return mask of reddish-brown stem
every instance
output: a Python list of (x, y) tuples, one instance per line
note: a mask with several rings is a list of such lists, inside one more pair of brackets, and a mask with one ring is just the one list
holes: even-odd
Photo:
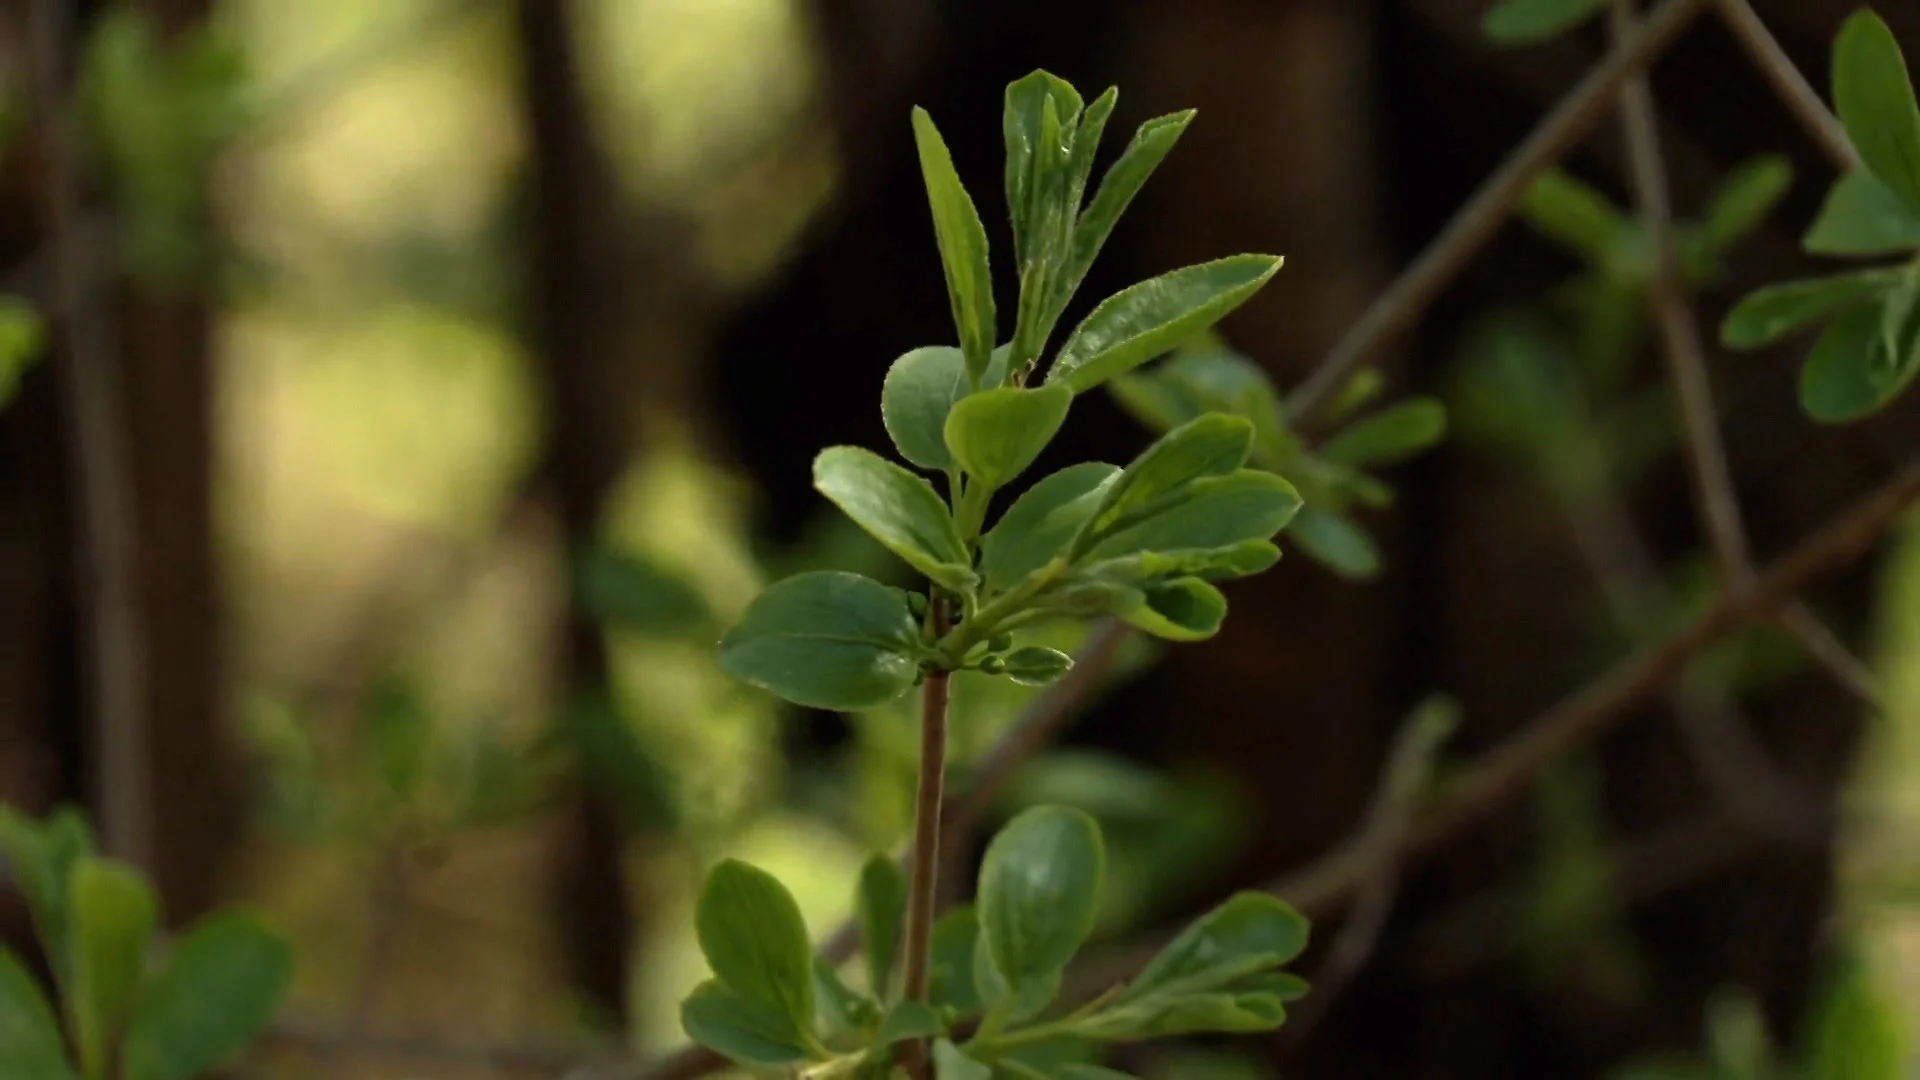
[[(946, 758), (949, 673), (943, 670), (927, 673), (922, 685), (921, 747), (906, 920), (904, 998), (910, 1001), (926, 1001), (932, 932), (940, 862), (944, 767)], [(909, 1043), (905, 1057), (909, 1072), (921, 1080), (931, 1076), (924, 1042)], [(936, 595), (931, 602), (928, 625), (935, 640), (948, 631), (945, 601)]]

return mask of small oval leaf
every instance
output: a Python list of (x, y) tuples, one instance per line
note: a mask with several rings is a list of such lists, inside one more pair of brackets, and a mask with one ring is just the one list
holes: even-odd
[(1058, 650), (1035, 646), (1026, 646), (1013, 651), (1002, 658), (1003, 673), (1015, 681), (1027, 685), (1039, 686), (1051, 683), (1067, 673), (1074, 663), (1069, 655)]
[(1824, 423), (1843, 423), (1868, 415), (1886, 404), (1913, 376), (1916, 365), (1909, 363), (1903, 375), (1884, 357), (1885, 347), (1882, 337), (1882, 311), (1878, 305), (1852, 309), (1834, 320), (1818, 340), (1802, 368), (1799, 400), (1810, 417)]
[(257, 921), (242, 915), (222, 915), (205, 920), (178, 942), (164, 970), (142, 995), (120, 1049), (123, 1080), (191, 1080), (218, 1068), (239, 1053), (273, 1017), (292, 976), (293, 962), (290, 950)]
[(719, 981), (734, 994), (785, 1018), (795, 1032), (809, 1031), (814, 1017), (813, 954), (803, 918), (791, 894), (773, 875), (740, 861), (728, 858), (715, 865), (706, 878), (696, 907), (695, 932), (702, 952)]
[(719, 644), (720, 667), (733, 677), (804, 706), (847, 712), (890, 702), (914, 684), (919, 668), (910, 647), (917, 630), (903, 594), (861, 575), (820, 570), (788, 577), (764, 590)]
[(769, 1005), (746, 998), (716, 979), (703, 982), (681, 1003), (682, 1026), (692, 1040), (740, 1064), (772, 1068), (793, 1065), (816, 1057), (807, 1039), (784, 1013)]
[(982, 541), (982, 572), (990, 589), (1008, 589), (1062, 553), (1100, 503), (1106, 488), (1122, 472), (1118, 467), (1102, 463), (1082, 463), (1053, 473), (1034, 484), (1010, 506)]
[(1863, 169), (1842, 176), (1829, 191), (1812, 226), (1802, 239), (1802, 246), (1808, 253), (1839, 256), (1867, 256), (1897, 253), (1920, 248), (1920, 210), (1909, 206), (1882, 182)]
[(986, 390), (968, 397), (954, 405), (944, 427), (947, 446), (966, 472), (991, 488), (998, 489), (1027, 469), (1057, 434), (1072, 403), (1073, 393), (1062, 386), (1046, 386), (1032, 389), (1005, 387)]
[(104, 1075), (111, 1040), (126, 1019), (143, 985), (148, 949), (158, 924), (159, 904), (153, 889), (130, 865), (88, 855), (76, 862), (69, 876), (68, 897), (71, 932), (71, 980), (69, 1007), (74, 1018), (83, 1065), (90, 1075)]
[(1205, 581), (1189, 577), (1142, 588), (1142, 601), (1114, 613), (1131, 625), (1154, 636), (1173, 641), (1199, 641), (1215, 636), (1223, 622), (1227, 608), (1226, 600), (1217, 588)]
[(986, 850), (979, 880), (977, 907), (983, 941), (994, 971), (1018, 994), (1024, 986), (1056, 979), (1092, 930), (1104, 876), (1104, 851), (1099, 829), (1093, 819), (1079, 810), (1044, 805), (1022, 812), (997, 834)]

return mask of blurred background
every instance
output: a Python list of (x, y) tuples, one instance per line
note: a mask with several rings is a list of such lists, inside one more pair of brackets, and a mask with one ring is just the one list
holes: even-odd
[[(1188, 106), (1200, 115), (1109, 243), (1073, 311), (1148, 275), (1243, 250), (1285, 254), (1282, 274), (1220, 331), (1288, 389), (1606, 47), (1601, 25), (1524, 50), (1486, 41), (1481, 0), (139, 0), (121, 7), (82, 1), (60, 46), (90, 135), (84, 201), (58, 238), (109, 278), (89, 333), (54, 343), (106, 358), (121, 436), (99, 444), (60, 377), (61, 352), (24, 369), (0, 420), (0, 801), (35, 812), (69, 801), (103, 814), (102, 769), (145, 775), (140, 805), (120, 808), (176, 922), (240, 901), (288, 935), (300, 960), (292, 1004), (247, 1075), (378, 1078), (561, 1075), (538, 1048), (621, 1039), (646, 1052), (680, 1043), (675, 1003), (705, 972), (687, 927), (701, 869), (726, 853), (760, 862), (794, 887), (816, 934), (843, 918), (860, 859), (902, 842), (910, 819), (915, 730), (909, 706), (848, 717), (786, 708), (720, 674), (711, 643), (763, 583), (808, 567), (908, 578), (810, 490), (810, 457), (833, 442), (884, 447), (878, 384), (894, 356), (953, 336), (907, 114), (918, 103), (936, 117), (1003, 252), (999, 108), (1004, 84), (1042, 66), (1088, 93), (1119, 85), (1115, 132)], [(1388, 399), (1433, 394), (1453, 415), (1445, 445), (1380, 473), (1395, 497), (1342, 518), (1338, 536), (1229, 591), (1235, 615), (1214, 642), (1162, 652), (1136, 644), (1060, 745), (1022, 771), (996, 815), (1040, 799), (1081, 804), (1103, 820), (1115, 852), (1100, 940), (1124, 943), (1309, 861), (1357, 828), (1396, 729), (1431, 694), (1451, 696), (1463, 717), (1440, 778), (1625, 653), (1703, 608), (1713, 586), (1661, 365), (1625, 286), (1524, 223), (1511, 224), (1379, 367)], [(1588, 1077), (1690, 1054), (1763, 1025), (1790, 1054), (1861, 1023), (1899, 1043), (1920, 1002), (1920, 529), (1911, 527), (1806, 598), (1878, 676), (1884, 707), (1867, 709), (1777, 630), (1741, 634), (1506, 811), (1410, 872), (1373, 956), (1309, 1033), (1162, 1048), (1127, 1064), (1145, 1077)], [(1833, 174), (1719, 23), (1701, 19), (1653, 74), (1679, 214), (1694, 218), (1760, 155), (1780, 182), (1774, 211), (1702, 268), (1704, 322), (1756, 285), (1819, 268), (1795, 244)], [(1776, 556), (1920, 448), (1920, 396), (1846, 429), (1815, 426), (1797, 410), (1793, 348), (1710, 358), (1732, 466), (1757, 551)], [(51, 306), (59, 269), (44, 209), (49, 151), (34, 129), (28, 4), (0, 5), (0, 290)], [(118, 688), (138, 722), (120, 746), (98, 728), (97, 558), (122, 556), (121, 623), (140, 661)], [(1151, 435), (1108, 396), (1089, 396), (1039, 467), (1132, 457)], [(1755, 0), (1816, 86), (1851, 0)], [(966, 683), (958, 689), (956, 753), (964, 769), (1032, 693)], [(1564, 168), (1623, 205), (1626, 161), (1607, 123)], [(85, 484), (88, 455), (124, 488), (122, 528), (103, 536)], [(1911, 56), (1920, 56), (1920, 7), (1880, 3)], [(24, 908), (0, 895), (0, 930), (26, 949)], [(1700, 730), (1737, 735), (1726, 758)]]

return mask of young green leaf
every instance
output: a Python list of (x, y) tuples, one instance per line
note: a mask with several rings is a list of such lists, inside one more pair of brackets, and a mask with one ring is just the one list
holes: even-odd
[[(946, 422), (954, 404), (971, 392), (963, 354), (951, 346), (927, 346), (908, 352), (897, 359), (889, 369), (882, 388), (882, 417), (889, 435), (904, 459), (926, 470), (945, 471), (954, 466), (944, 436)], [(981, 385), (998, 386), (1005, 382), (1008, 347), (997, 348)]]
[(1324, 460), (1351, 467), (1375, 466), (1395, 463), (1431, 447), (1444, 437), (1446, 428), (1446, 409), (1437, 399), (1417, 397), (1396, 404), (1350, 426), (1323, 444), (1319, 453)]
[(802, 706), (843, 711), (869, 708), (892, 700), (915, 683), (919, 667), (911, 648), (918, 631), (902, 594), (868, 578), (841, 572), (823, 571), (799, 574), (769, 586), (750, 605), (738, 624), (720, 641), (720, 666), (730, 675)]
[(1516, 209), (1517, 215), (1536, 232), (1563, 245), (1596, 266), (1608, 265), (1636, 230), (1635, 223), (1597, 190), (1561, 169), (1549, 169), (1538, 176), (1527, 187)]
[(1302, 507), (1289, 525), (1287, 537), (1305, 553), (1338, 575), (1349, 580), (1365, 580), (1377, 576), (1381, 568), (1381, 559), (1377, 548), (1366, 532), (1348, 518), (1313, 505)]
[(1547, 40), (1566, 32), (1597, 13), (1605, 5), (1605, 0), (1500, 0), (1486, 12), (1482, 22), (1482, 31), (1491, 39), (1509, 45), (1531, 44)]
[(83, 1069), (89, 1077), (105, 1077), (111, 1038), (125, 1020), (142, 987), (147, 952), (158, 923), (158, 900), (153, 890), (139, 874), (123, 863), (88, 855), (74, 864), (68, 883), (72, 983), (67, 994)]
[(869, 987), (876, 998), (886, 1001), (890, 975), (896, 961), (906, 904), (907, 882), (899, 864), (887, 855), (875, 854), (862, 867), (856, 903), (856, 916), (868, 973)]
[(826, 958), (816, 954), (812, 963), (817, 1014), (823, 1025), (820, 1030), (834, 1036), (853, 1036), (863, 1032), (880, 1016), (878, 1004), (866, 996), (856, 992), (847, 985), (836, 968)]
[(910, 1039), (926, 1038), (944, 1033), (946, 1028), (938, 1012), (924, 1002), (912, 1001), (899, 1001), (889, 1010), (882, 1021), (874, 1038), (876, 1045), (884, 1046)]
[(1836, 112), (1867, 168), (1909, 207), (1920, 211), (1920, 111), (1898, 43), (1885, 22), (1869, 9), (1860, 9), (1844, 23), (1833, 49), (1833, 96)]
[[(1049, 306), (1049, 322), (1058, 318), (1078, 289), (1120, 217), (1195, 117), (1193, 109), (1152, 119), (1141, 125), (1125, 150), (1105, 174), (1093, 198), (1074, 224), (1068, 261), (1057, 278)], [(1093, 146), (1083, 148), (1077, 139), (1073, 166), (1082, 191), (1092, 164)]]
[(1877, 301), (1888, 293), (1900, 279), (1899, 271), (1874, 270), (1772, 285), (1753, 292), (1737, 303), (1720, 326), (1721, 341), (1730, 348), (1745, 349), (1760, 347), (1850, 307)]
[(1192, 576), (1207, 581), (1221, 581), (1263, 572), (1279, 562), (1281, 554), (1276, 545), (1263, 540), (1248, 540), (1214, 548), (1143, 551), (1086, 565), (1080, 573), (1086, 577), (1129, 586), (1141, 586), (1178, 577)]
[(945, 502), (927, 481), (863, 448), (844, 446), (826, 448), (814, 459), (814, 486), (865, 530), (921, 573), (945, 587), (965, 591), (975, 583), (967, 554)]
[(1803, 409), (1814, 419), (1826, 423), (1842, 423), (1863, 417), (1885, 405), (1913, 376), (1917, 366), (1909, 358), (1904, 371), (1886, 356), (1882, 334), (1882, 312), (1879, 306), (1861, 306), (1840, 314), (1820, 337), (1806, 361), (1801, 373), (1800, 398)]
[(1020, 997), (1029, 986), (1055, 981), (1091, 932), (1104, 876), (1104, 851), (1098, 825), (1082, 811), (1043, 805), (1020, 813), (994, 837), (987, 849), (979, 876), (977, 906), (983, 944), (993, 973)]
[(1086, 520), (1075, 541), (1075, 556), (1108, 534), (1159, 508), (1182, 489), (1200, 478), (1230, 474), (1244, 465), (1251, 448), (1253, 429), (1248, 420), (1209, 413), (1164, 435), (1125, 468), (1106, 490), (1096, 512)]
[(273, 1017), (293, 974), (291, 950), (257, 921), (244, 915), (220, 915), (203, 921), (177, 943), (165, 968), (140, 999), (121, 1045), (122, 1080), (193, 1080), (225, 1064), (245, 1047)]
[(1087, 105), (1074, 134), (1068, 160), (1069, 184), (1067, 203), (1077, 218), (1082, 207), (1097, 151), (1107, 123), (1117, 102), (1117, 87), (1109, 87), (1104, 93)]
[(1306, 919), (1280, 900), (1266, 893), (1239, 892), (1191, 924), (1161, 951), (1125, 989), (1116, 1002), (1137, 1001), (1151, 996), (1218, 991), (1249, 975), (1286, 964), (1303, 952), (1308, 942), (1310, 928)]
[[(1042, 151), (1047, 141), (1044, 119), (1046, 106), (1051, 102), (1055, 115), (1055, 143), (1060, 130), (1072, 131), (1082, 110), (1082, 97), (1072, 85), (1043, 70), (1037, 70), (1007, 86), (1002, 124), (1006, 148), (1005, 185), (1017, 259), (1023, 272), (1036, 257), (1034, 227), (1041, 210), (1035, 200), (1047, 181), (1042, 163), (1049, 160)], [(1069, 215), (1078, 210), (1077, 203), (1066, 211)], [(1099, 136), (1097, 128), (1093, 137), (1096, 142)], [(1098, 121), (1104, 126), (1104, 114)], [(1046, 209), (1057, 212), (1058, 206)]]
[(795, 1032), (809, 1032), (814, 1016), (813, 952), (800, 910), (788, 890), (773, 875), (738, 860), (724, 859), (707, 876), (696, 907), (695, 931), (701, 949), (718, 980), (736, 995), (788, 1020)]
[(16, 1080), (74, 1080), (75, 1075), (67, 1059), (65, 1046), (52, 1010), (38, 984), (10, 950), (0, 949), (0, 1075)]
[(1031, 486), (1008, 509), (983, 539), (981, 569), (989, 587), (998, 591), (1013, 586), (1063, 552), (1084, 523), (1094, 512), (1108, 487), (1122, 472), (1118, 467), (1101, 463), (1082, 463), (1053, 473)]
[(1801, 242), (1808, 253), (1841, 256), (1869, 256), (1895, 253), (1920, 248), (1920, 210), (1910, 206), (1868, 171), (1860, 170), (1842, 176), (1830, 190), (1817, 217)]
[(1250, 1033), (1273, 1030), (1286, 1020), (1284, 1002), (1277, 995), (1256, 991), (1229, 991), (1161, 996), (1107, 1008), (1075, 1026), (1083, 1034), (1109, 1041), (1133, 1041), (1197, 1033)]
[(1177, 270), (1135, 285), (1105, 300), (1078, 325), (1063, 345), (1047, 375), (1047, 383), (1061, 382), (1078, 394), (1171, 349), (1205, 330), (1245, 302), (1279, 270), (1282, 261), (1278, 256), (1240, 255)]
[(1699, 224), (1699, 239), (1709, 252), (1719, 253), (1756, 231), (1790, 188), (1793, 177), (1792, 163), (1780, 155), (1765, 155), (1745, 161), (1724, 179), (1710, 198)]
[(991, 489), (998, 489), (1027, 469), (1058, 432), (1072, 403), (1073, 393), (1062, 386), (1046, 386), (1032, 389), (1004, 387), (981, 391), (955, 404), (945, 424), (946, 445), (967, 473)]
[(1175, 641), (1197, 641), (1209, 638), (1216, 634), (1224, 620), (1227, 606), (1224, 596), (1212, 585), (1198, 578), (1188, 576), (1141, 589), (1141, 602), (1113, 611), (1117, 616), (1134, 627), (1159, 638)]
[(1003, 672), (1010, 678), (1019, 683), (1036, 686), (1049, 684), (1062, 676), (1072, 667), (1072, 657), (1058, 650), (1036, 646), (1027, 646), (1015, 650), (1003, 658)]
[(26, 899), (33, 922), (58, 979), (68, 979), (67, 965), (71, 954), (68, 930), (68, 883), (72, 865), (95, 848), (91, 832), (83, 817), (69, 807), (56, 810), (43, 824), (32, 821), (12, 808), (0, 805), (0, 849), (11, 868), (17, 887)]
[(936, 1080), (992, 1080), (994, 1073), (990, 1067), (968, 1056), (945, 1038), (935, 1041), (933, 1055)]
[(792, 1018), (772, 1005), (745, 997), (717, 979), (701, 983), (681, 1004), (682, 1025), (691, 1039), (742, 1065), (776, 1068), (808, 1061), (818, 1056), (814, 1039), (802, 1029), (796, 1028)]
[(953, 316), (967, 368), (976, 384), (985, 375), (996, 339), (994, 302), (989, 265), (987, 234), (971, 198), (957, 175), (949, 151), (926, 110), (915, 106), (912, 115), (913, 128), (948, 287)]
[(1249, 541), (1266, 541), (1285, 527), (1302, 504), (1293, 486), (1276, 474), (1254, 469), (1241, 469), (1223, 476), (1202, 477), (1183, 486), (1171, 500), (1163, 502), (1151, 515), (1137, 515), (1136, 523), (1109, 531), (1087, 550), (1087, 560), (1119, 558), (1141, 552), (1221, 551)]

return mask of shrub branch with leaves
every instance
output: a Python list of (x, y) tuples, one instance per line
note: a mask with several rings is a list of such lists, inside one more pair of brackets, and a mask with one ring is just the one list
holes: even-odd
[(1262, 440), (1259, 417), (1193, 408), (1129, 465), (1075, 464), (1032, 483), (991, 522), (992, 500), (1030, 468), (1061, 428), (1075, 398), (1193, 340), (1253, 295), (1281, 266), (1278, 256), (1240, 255), (1174, 271), (1124, 290), (1094, 307), (1043, 364), (1055, 327), (1119, 217), (1193, 117), (1189, 111), (1146, 122), (1088, 199), (1094, 153), (1117, 96), (1111, 89), (1088, 105), (1067, 82), (1038, 71), (1008, 86), (1005, 103), (1006, 183), (1020, 293), (1011, 341), (999, 343), (985, 227), (930, 116), (916, 108), (912, 121), (960, 345), (916, 348), (895, 360), (881, 388), (882, 419), (902, 460), (945, 479), (946, 496), (920, 474), (861, 447), (829, 447), (814, 461), (815, 488), (930, 582), (925, 593), (902, 591), (850, 572), (806, 572), (775, 583), (756, 599), (720, 644), (721, 665), (736, 677), (802, 706), (849, 711), (883, 705), (919, 684), (923, 693), (921, 777), (910, 875), (880, 855), (862, 873), (857, 901), (866, 967), (863, 993), (814, 956), (794, 899), (774, 877), (737, 861), (714, 867), (701, 894), (695, 929), (714, 976), (684, 1002), (684, 1025), (695, 1040), (742, 1064), (884, 1078), (896, 1069), (955, 1080), (1003, 1075), (1090, 1078), (1118, 1075), (1088, 1063), (1090, 1045), (1196, 1032), (1249, 1032), (1276, 1028), (1305, 984), (1277, 969), (1305, 947), (1307, 922), (1275, 897), (1236, 895), (1187, 929), (1133, 982), (1065, 1015), (1049, 1015), (1065, 968), (1092, 931), (1104, 874), (1103, 839), (1095, 822), (1080, 811), (1045, 805), (1021, 813), (988, 844), (974, 904), (933, 919), (948, 675), (968, 669), (1040, 685), (1067, 672), (1066, 654), (1021, 641), (1022, 630), (1050, 620), (1113, 617), (1167, 641), (1201, 641), (1219, 631), (1227, 604), (1215, 583), (1268, 569), (1281, 555), (1273, 540), (1302, 506), (1299, 493), (1273, 470), (1246, 467)]

